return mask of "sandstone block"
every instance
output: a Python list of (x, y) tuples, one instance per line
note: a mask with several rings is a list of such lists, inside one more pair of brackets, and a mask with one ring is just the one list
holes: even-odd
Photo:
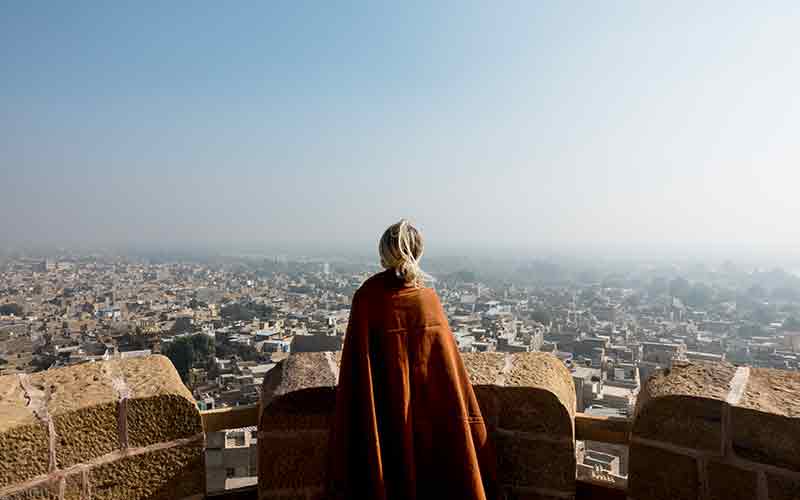
[(698, 500), (699, 482), (696, 460), (690, 457), (643, 445), (633, 444), (630, 451), (629, 488), (628, 494), (631, 500)]
[(757, 490), (758, 486), (757, 473), (750, 470), (745, 470), (716, 460), (712, 460), (706, 465), (706, 469), (708, 500), (750, 500), (758, 498), (758, 494)]
[(637, 437), (670, 443), (687, 448), (700, 449), (719, 454), (723, 453), (722, 422), (723, 404), (730, 391), (730, 382), (736, 370), (733, 365), (718, 363), (701, 363), (676, 364), (671, 370), (663, 370), (656, 373), (648, 380), (639, 395), (632, 433)]
[(514, 354), (492, 353), (464, 353), (462, 357), (473, 384), (485, 419), (490, 427), (544, 434), (554, 436), (574, 437), (574, 419), (576, 400), (574, 385), (569, 372), (557, 358), (547, 353), (522, 353)]
[(24, 481), (47, 473), (49, 466), (49, 435), (47, 426), (42, 423), (29, 405), (29, 401), (17, 375), (0, 376), (0, 489), (18, 482)]
[(547, 442), (528, 439), (512, 432), (499, 432), (494, 436), (496, 445), (498, 482), (502, 486), (538, 488), (560, 491), (567, 494), (575, 492), (575, 475), (576, 461), (574, 448), (571, 443)]
[(93, 468), (90, 474), (90, 479), (92, 490), (92, 498), (98, 500), (156, 500), (181, 499), (205, 493), (204, 445), (202, 441), (179, 446), (130, 456)]
[[(192, 396), (182, 383), (170, 361), (161, 356), (90, 363), (31, 374), (0, 377), (0, 497), (45, 497), (62, 487), (64, 498), (80, 498), (82, 489), (94, 491), (92, 498), (175, 498), (202, 493), (204, 481), (202, 423)], [(169, 486), (170, 495), (157, 488)], [(176, 480), (187, 485), (178, 487)]]
[[(64, 478), (63, 482), (57, 479), (33, 486), (31, 488), (6, 496), (2, 496), (3, 500), (83, 500), (83, 483), (80, 475), (75, 475)], [(63, 498), (59, 495), (62, 487), (64, 491)]]
[[(515, 487), (554, 488), (569, 495), (575, 490), (575, 460), (574, 435), (575, 391), (569, 371), (552, 355), (541, 353), (502, 354), (498, 353), (463, 354), (464, 362), (473, 384), (492, 438), (500, 444), (498, 473), (507, 475), (504, 480)], [(302, 353), (291, 355), (268, 373), (264, 380), (259, 421), (259, 499), (304, 498), (318, 494), (323, 482), (327, 456), (327, 433), (335, 406), (335, 391), (340, 353)], [(535, 490), (527, 489), (525, 494), (530, 495)]]
[(258, 462), (259, 478), (259, 488), (263, 491), (295, 491), (311, 487), (321, 487), (325, 476), (328, 440), (328, 431), (299, 431), (284, 434), (278, 431), (259, 434), (259, 458)]
[(750, 372), (743, 397), (732, 409), (731, 421), (732, 447), (737, 456), (750, 460), (800, 472), (800, 373), (769, 369), (753, 368)]

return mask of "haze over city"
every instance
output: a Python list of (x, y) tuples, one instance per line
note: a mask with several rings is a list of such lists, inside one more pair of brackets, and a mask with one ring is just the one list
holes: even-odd
[(800, 500), (800, 1), (426, 1), (8, 1), (0, 2), (0, 499), (253, 500), (305, 499), (462, 500)]
[(800, 62), (800, 5), (788, 1), (763, 4), (726, 2), (662, 4), (616, 3), (473, 3), (359, 4), (279, 3), (107, 4), (91, 2), (4, 4), (0, 18), (0, 84), (1, 246), (133, 246), (139, 248), (304, 249), (333, 248), (372, 252), (379, 232), (399, 217), (409, 217), (422, 228), (432, 251), (544, 250), (625, 254), (790, 256), (800, 248), (799, 198)]

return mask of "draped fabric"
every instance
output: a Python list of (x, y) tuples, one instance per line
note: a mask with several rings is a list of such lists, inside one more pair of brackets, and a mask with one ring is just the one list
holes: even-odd
[(486, 426), (438, 296), (433, 289), (406, 287), (389, 271), (372, 276), (354, 295), (342, 356), (329, 453), (327, 498), (391, 500), (402, 499), (439, 499), (484, 500), (494, 498), (495, 470), (494, 454), (487, 440)]

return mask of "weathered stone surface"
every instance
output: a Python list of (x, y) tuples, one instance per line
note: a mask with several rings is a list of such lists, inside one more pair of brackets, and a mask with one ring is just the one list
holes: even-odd
[(722, 410), (724, 401), (730, 390), (730, 382), (736, 370), (733, 365), (720, 363), (676, 363), (672, 370), (662, 370), (655, 373), (646, 383), (639, 395), (633, 429), (633, 436), (667, 442), (688, 448), (701, 449), (721, 454), (723, 449), (722, 436)]
[(556, 401), (560, 402), (571, 417), (575, 414), (575, 391), (573, 381), (569, 372), (559, 359), (547, 353), (532, 352), (511, 354), (497, 353), (463, 353), (462, 357), (472, 384), (476, 386), (523, 387), (530, 390), (539, 389), (555, 396)]
[(0, 497), (4, 500), (83, 500), (82, 496), (83, 486), (81, 476), (78, 474), (64, 478), (63, 484), (64, 492), (63, 499), (59, 494), (61, 486), (60, 480), (53, 480), (10, 495)]
[(264, 408), (275, 398), (298, 390), (322, 387), (335, 387), (338, 377), (336, 371), (341, 360), (341, 352), (319, 352), (315, 353), (301, 353), (292, 355), (282, 361), (272, 370), (268, 373), (263, 382), (261, 400), (262, 408)]
[(575, 473), (576, 461), (573, 443), (548, 442), (528, 439), (514, 432), (499, 432), (494, 436), (497, 455), (497, 463), (498, 483), (502, 486), (546, 488), (566, 493), (574, 493), (575, 487)]
[(506, 366), (506, 355), (502, 353), (462, 353), (461, 356), (468, 374), (473, 385), (495, 385)]
[(576, 396), (573, 380), (569, 371), (560, 360), (551, 354), (547, 353), (531, 352), (533, 353), (524, 353), (512, 354), (512, 367), (504, 381), (506, 387), (518, 387), (537, 388), (554, 394), (564, 406), (570, 417), (574, 417)]
[(325, 473), (328, 442), (328, 433), (324, 431), (300, 431), (288, 433), (273, 432), (259, 435), (259, 458), (258, 462), (259, 478), (259, 489), (265, 492), (288, 491), (293, 491), (305, 488), (322, 486)]
[(143, 446), (178, 439), (188, 438), (202, 432), (202, 423), (192, 395), (182, 382), (172, 363), (165, 356), (152, 356), (145, 358), (126, 360), (121, 367), (123, 375), (131, 390), (131, 398), (128, 404), (128, 436), (130, 447)]
[[(49, 465), (48, 428), (40, 422), (28, 405), (29, 401), (17, 375), (0, 376), (0, 488), (41, 475), (47, 472)], [(19, 458), (25, 456), (25, 461)]]
[(290, 393), (274, 400), (269, 407), (269, 411), (261, 413), (260, 428), (270, 430), (285, 430), (328, 429), (332, 420), (335, 403), (335, 389), (331, 387), (322, 387), (318, 388), (306, 389)]
[(779, 475), (767, 474), (766, 480), (769, 500), (795, 500), (800, 499), (800, 479), (794, 479), (784, 476)]
[[(170, 485), (170, 493), (146, 488), (143, 483), (176, 481), (181, 478), (190, 479), (192, 492), (200, 483), (202, 493), (203, 466), (202, 423), (191, 395), (182, 383), (170, 361), (161, 356), (90, 363), (28, 375), (0, 377), (0, 497), (47, 498), (55, 490), (58, 498), (58, 478), (65, 477), (63, 498), (80, 498), (80, 485), (84, 476), (101, 478), (113, 476), (116, 486), (107, 489), (111, 498), (155, 498), (162, 493), (167, 498), (178, 498), (171, 494), (182, 489)], [(185, 441), (175, 442), (184, 438), (194, 439), (194, 444), (187, 446)], [(196, 460), (200, 460), (198, 472), (193, 472)], [(182, 445), (181, 451), (171, 451), (175, 445)], [(187, 460), (188, 449), (195, 458)]]
[(697, 500), (699, 481), (697, 464), (693, 458), (646, 446), (633, 444), (630, 451), (629, 496), (632, 500)]
[(800, 472), (800, 373), (769, 369), (752, 368), (750, 373), (745, 392), (741, 400), (732, 410), (731, 422), (732, 426), (732, 448), (738, 456), (754, 461), (786, 468)]
[(749, 470), (745, 470), (716, 460), (712, 460), (706, 465), (706, 469), (708, 500), (752, 500), (758, 498), (757, 487), (757, 473)]
[[(493, 439), (498, 441), (499, 472), (509, 485), (551, 489), (569, 493), (575, 490), (575, 462), (574, 435), (575, 391), (570, 373), (556, 357), (542, 353), (499, 354), (495, 353), (463, 354), (465, 364)], [(292, 355), (267, 374), (263, 383), (261, 414), (259, 420), (259, 484), (260, 498), (291, 498), (293, 494), (303, 498), (322, 485), (327, 455), (327, 434), (335, 404), (335, 384), (341, 353), (303, 353)]]
[(92, 492), (92, 498), (96, 500), (158, 500), (179, 499), (205, 493), (204, 444), (200, 441), (195, 443), (131, 456), (96, 467), (90, 473)]
[(40, 372), (30, 375), (31, 386), (49, 390), (49, 399), (47, 409), (54, 422), (56, 438), (56, 456), (58, 467), (64, 468), (110, 452), (118, 448), (117, 413), (116, 409), (118, 397), (112, 387), (111, 372), (120, 361), (93, 363)]

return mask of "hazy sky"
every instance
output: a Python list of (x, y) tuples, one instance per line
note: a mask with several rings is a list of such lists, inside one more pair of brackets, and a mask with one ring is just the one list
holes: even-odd
[(403, 215), (421, 226), (431, 248), (493, 248), (723, 249), (791, 253), (800, 249), (800, 1), (781, 2), (520, 2), (406, 2), (349, 4), (332, 2), (2, 2), (0, 19), (0, 244), (97, 244), (265, 246), (289, 243), (373, 248), (381, 230)]

